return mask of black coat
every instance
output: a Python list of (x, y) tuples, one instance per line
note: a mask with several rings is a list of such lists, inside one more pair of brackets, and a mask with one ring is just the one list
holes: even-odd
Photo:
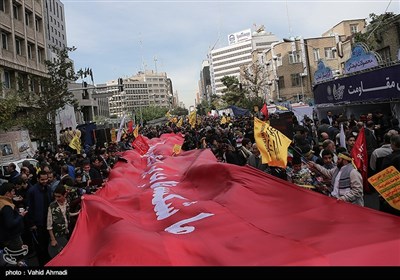
[(24, 226), (23, 217), (15, 210), (9, 205), (4, 205), (0, 210), (0, 243), (2, 243), (6, 241), (8, 241), (21, 235), (24, 229)]

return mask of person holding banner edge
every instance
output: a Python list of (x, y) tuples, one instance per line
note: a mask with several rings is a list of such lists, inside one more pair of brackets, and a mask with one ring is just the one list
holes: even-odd
[(364, 206), (363, 194), (363, 180), (361, 175), (353, 165), (352, 162), (353, 160), (350, 154), (346, 152), (343, 152), (338, 154), (337, 166), (334, 168), (329, 170), (311, 161), (307, 162), (308, 165), (311, 170), (316, 170), (321, 173), (325, 176), (331, 179), (333, 189), (329, 195), (343, 201), (349, 202), (357, 205)]

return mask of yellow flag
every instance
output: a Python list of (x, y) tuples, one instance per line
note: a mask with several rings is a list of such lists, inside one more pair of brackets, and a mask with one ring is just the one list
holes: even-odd
[(196, 112), (194, 109), (189, 115), (189, 124), (190, 124), (192, 128), (194, 128), (196, 124)]
[(225, 116), (223, 116), (220, 121), (220, 124), (226, 124), (227, 122), (227, 120)]
[(139, 125), (136, 125), (136, 126), (133, 132), (134, 137), (137, 138), (139, 134)]
[(202, 120), (201, 117), (198, 116), (197, 119), (197, 125), (201, 126), (200, 125), (202, 124)]
[(182, 116), (178, 122), (177, 122), (176, 126), (180, 128), (183, 124), (183, 118)]
[(170, 113), (170, 111), (168, 111), (165, 115), (165, 117), (168, 118), (166, 119), (170, 121), (172, 117)]
[(77, 136), (79, 135), (75, 135), (71, 141), (69, 145), (70, 148), (71, 146), (71, 148), (76, 150), (78, 155), (79, 154), (80, 154), (81, 149), (81, 145), (80, 138)]
[(276, 105), (276, 108), (279, 110), (283, 111), (287, 111), (289, 110), (285, 107), (278, 105)]
[(176, 144), (173, 146), (173, 154), (177, 155), (178, 154), (181, 152), (181, 146)]
[(262, 163), (266, 163), (270, 166), (275, 166), (283, 168), (286, 168), (287, 162), (288, 148), (291, 143), (291, 140), (278, 130), (270, 126), (268, 122), (264, 122), (258, 119), (259, 118), (254, 118), (254, 134), (255, 140), (260, 151), (262, 158)]
[(116, 130), (115, 128), (112, 128), (110, 132), (111, 134), (111, 140), (112, 142), (116, 142), (117, 139)]

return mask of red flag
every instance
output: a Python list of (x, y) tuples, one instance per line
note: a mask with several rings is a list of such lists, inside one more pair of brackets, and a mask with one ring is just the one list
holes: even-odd
[(368, 177), (367, 173), (368, 169), (368, 158), (366, 142), (365, 133), (364, 127), (360, 130), (354, 145), (351, 151), (351, 155), (354, 161), (355, 166), (361, 174), (363, 179), (363, 188), (365, 193), (370, 193), (370, 189), (368, 185)]
[(264, 103), (264, 104), (261, 110), (260, 110), (263, 115), (264, 115), (266, 121), (267, 120), (269, 119), (268, 109), (266, 103)]
[(146, 140), (143, 136), (139, 135), (138, 135), (132, 143), (132, 146), (142, 155), (146, 154), (149, 149), (149, 145), (147, 144)]
[(127, 132), (129, 134), (131, 134), (133, 131), (133, 122), (131, 119), (127, 124), (128, 129)]
[(119, 161), (114, 166), (104, 187), (95, 194), (83, 196), (82, 207), (75, 229), (66, 247), (46, 265), (50, 266), (287, 266), (399, 266), (400, 218), (334, 199), (300, 187), (250, 167), (219, 163), (210, 150), (183, 151), (178, 157), (171, 157), (171, 151), (174, 145), (182, 145), (183, 137), (172, 134), (164, 134), (160, 137), (147, 140), (150, 148), (144, 157), (133, 151), (126, 151), (123, 155), (127, 163)]

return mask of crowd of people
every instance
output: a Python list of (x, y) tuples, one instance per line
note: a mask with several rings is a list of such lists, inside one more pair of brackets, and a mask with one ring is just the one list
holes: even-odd
[[(349, 119), (342, 115), (336, 116), (329, 112), (321, 121), (305, 116), (301, 121), (293, 116), (292, 128), (293, 134), (286, 168), (271, 166), (263, 162), (254, 134), (254, 116), (230, 117), (232, 116), (212, 117), (204, 116), (198, 117), (195, 126), (186, 121), (178, 127), (176, 123), (169, 122), (164, 125), (140, 127), (139, 133), (148, 138), (158, 137), (165, 133), (180, 133), (185, 137), (181, 150), (209, 149), (220, 162), (244, 166), (248, 165), (261, 171), (291, 182), (297, 185), (346, 202), (364, 206), (363, 178), (352, 163), (351, 152), (361, 128), (364, 127), (369, 161), (368, 177), (392, 165), (400, 171), (400, 131), (398, 119), (385, 117), (380, 112), (370, 113), (360, 116), (357, 120), (353, 114)], [(14, 254), (15, 265), (25, 266), (26, 254), (35, 254), (41, 267), (46, 264), (67, 242), (74, 228), (80, 209), (80, 199), (83, 194), (91, 194), (104, 185), (112, 168), (118, 161), (124, 158), (120, 156), (124, 151), (134, 149), (131, 144), (135, 137), (131, 134), (125, 133), (119, 143), (98, 143), (85, 153), (79, 153), (67, 145), (64, 138), (57, 151), (39, 150), (34, 156), (39, 162), (38, 166), (32, 166), (28, 160), (24, 161), (20, 172), (16, 171), (12, 162), (9, 166), (9, 173), (3, 178), (9, 181), (0, 185), (0, 247), (6, 255), (10, 249)], [(397, 215), (400, 213), (381, 199), (381, 210)], [(342, 124), (345, 134), (345, 145), (340, 143), (340, 128)], [(269, 118), (279, 118), (279, 115), (270, 114)]]

